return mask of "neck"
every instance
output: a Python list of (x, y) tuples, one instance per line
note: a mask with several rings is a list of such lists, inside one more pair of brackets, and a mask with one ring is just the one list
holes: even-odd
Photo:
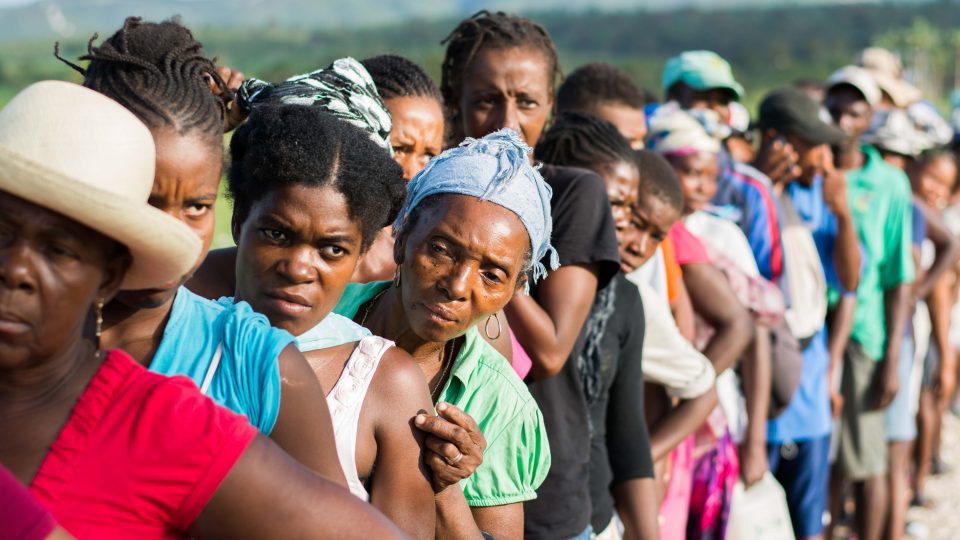
[(91, 342), (82, 338), (79, 328), (70, 344), (61, 351), (45, 359), (30, 359), (28, 367), (3, 373), (0, 378), (0, 410), (4, 411), (0, 416), (8, 419), (21, 414), (67, 402), (73, 403), (102, 364)]
[(115, 299), (103, 307), (103, 327), (101, 339), (101, 348), (105, 350), (113, 348), (123, 348), (141, 365), (148, 367), (161, 340), (170, 315), (175, 297), (175, 295), (158, 307), (141, 309), (128, 306)]
[(849, 170), (856, 169), (862, 166), (864, 161), (864, 156), (856, 139), (842, 144), (837, 151), (835, 160), (837, 168), (844, 171)]
[(371, 304), (365, 326), (375, 334), (394, 341), (396, 346), (409, 353), (425, 371), (430, 367), (438, 365), (438, 357), (446, 342), (433, 342), (427, 341), (418, 336), (410, 327), (403, 306), (400, 289), (392, 286)]

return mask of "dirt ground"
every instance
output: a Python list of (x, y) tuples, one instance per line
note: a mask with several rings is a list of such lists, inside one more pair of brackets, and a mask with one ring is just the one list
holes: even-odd
[(932, 508), (911, 508), (908, 514), (908, 520), (926, 528), (927, 535), (907, 536), (915, 540), (953, 540), (960, 539), (960, 419), (948, 412), (945, 416), (942, 435), (943, 439), (941, 457), (948, 467), (947, 473), (929, 478), (925, 491), (928, 498), (934, 503)]

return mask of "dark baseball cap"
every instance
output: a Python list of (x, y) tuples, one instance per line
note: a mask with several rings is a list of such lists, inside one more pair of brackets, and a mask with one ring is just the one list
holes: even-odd
[(822, 120), (819, 107), (816, 102), (800, 90), (788, 88), (775, 91), (767, 95), (761, 103), (759, 109), (759, 117), (757, 121), (757, 127), (764, 131), (770, 129), (783, 133), (795, 135), (812, 144), (833, 144), (841, 142), (847, 139), (847, 135), (840, 129)]

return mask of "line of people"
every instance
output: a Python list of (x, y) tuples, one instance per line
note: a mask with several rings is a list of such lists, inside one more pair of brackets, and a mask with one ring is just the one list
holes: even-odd
[[(593, 62), (562, 77), (557, 50), (544, 27), (518, 15), (482, 12), (461, 22), (446, 39), (439, 86), (415, 63), (394, 55), (338, 60), (327, 67), (273, 84), (214, 63), (191, 32), (175, 19), (154, 24), (134, 17), (75, 63), (55, 55), (83, 76), (83, 85), (43, 80), (21, 91), (0, 115), (0, 538), (273, 538), (300, 537), (604, 539), (749, 538), (781, 531), (798, 538), (829, 538), (854, 498), (858, 538), (902, 537), (910, 491), (919, 504), (938, 440), (938, 421), (952, 398), (956, 376), (952, 324), (960, 216), (952, 206), (957, 170), (949, 127), (902, 77), (895, 56), (874, 48), (822, 84), (771, 91), (752, 122), (729, 64), (710, 51), (686, 51), (665, 63), (661, 103), (653, 103), (623, 70)], [(235, 247), (210, 251), (221, 176), (225, 176)], [(747, 514), (758, 503), (769, 519)]]

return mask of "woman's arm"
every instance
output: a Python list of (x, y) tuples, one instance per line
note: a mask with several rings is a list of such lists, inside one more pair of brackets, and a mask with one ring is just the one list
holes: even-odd
[(618, 484), (613, 487), (613, 493), (616, 504), (617, 511), (624, 525), (623, 540), (657, 540), (659, 536), (658, 511), (660, 505), (656, 493), (656, 480), (652, 478), (636, 478)]
[(829, 369), (827, 380), (828, 390), (831, 397), (831, 405), (833, 416), (838, 418), (843, 404), (843, 397), (836, 382), (841, 375), (841, 368), (844, 354), (852, 329), (854, 312), (856, 307), (856, 297), (852, 294), (842, 295), (836, 306), (828, 312), (827, 318), (828, 334)]
[(536, 380), (548, 378), (560, 372), (571, 353), (575, 343), (588, 316), (598, 288), (597, 264), (584, 264), (564, 266), (551, 273), (537, 285), (537, 300), (525, 295), (517, 295), (505, 308), (517, 338), (532, 360), (531, 376)]
[(940, 399), (947, 400), (952, 399), (954, 389), (956, 385), (956, 362), (955, 353), (949, 338), (951, 319), (951, 311), (955, 299), (952, 295), (952, 287), (950, 281), (950, 276), (942, 276), (936, 283), (927, 301), (931, 324), (932, 343), (936, 346), (940, 354), (939, 377), (936, 384), (936, 388)]
[(718, 403), (718, 397), (714, 386), (706, 393), (696, 398), (681, 401), (679, 405), (670, 410), (651, 426), (651, 451), (654, 461), (659, 461), (664, 458), (686, 438), (702, 425)]
[(692, 303), (687, 288), (682, 279), (676, 283), (677, 293), (675, 300), (670, 303), (671, 312), (678, 328), (683, 337), (692, 342), (695, 337), (695, 317)]
[(300, 351), (292, 343), (282, 351), (278, 359), (280, 372), (281, 388), (280, 406), (275, 426), (269, 437), (291, 456), (310, 469), (342, 486), (347, 485), (337, 454), (331, 418), (324, 393), (314, 373)]
[(694, 263), (683, 266), (684, 282), (688, 289), (695, 312), (715, 329), (714, 336), (703, 350), (703, 354), (712, 361), (718, 375), (734, 364), (750, 342), (753, 332), (753, 327), (749, 314), (733, 293), (721, 271), (707, 263)]
[(242, 454), (189, 529), (190, 536), (201, 540), (220, 539), (291, 539), (324, 537), (333, 538), (405, 538), (404, 534), (375, 508), (354, 496), (347, 490), (313, 473), (298, 463), (269, 440), (258, 435)]
[(497, 540), (522, 540), (524, 515), (522, 502), (513, 504), (485, 507), (471, 507), (471, 512), (476, 523), (480, 530), (490, 535)]
[(422, 412), (432, 409), (428, 388), (422, 372), (410, 356), (395, 346), (385, 353), (371, 383), (371, 387), (363, 406), (363, 415), (377, 414), (375, 434), (377, 445), (377, 456), (374, 471), (370, 481), (370, 502), (413, 538), (425, 539), (434, 537), (436, 529), (436, 511), (429, 473), (423, 463), (423, 432), (413, 427), (413, 418)]
[(927, 237), (933, 242), (936, 252), (935, 258), (931, 266), (925, 273), (922, 279), (913, 287), (916, 298), (925, 298), (929, 296), (940, 277), (957, 263), (960, 258), (960, 242), (947, 228), (940, 214), (922, 203), (918, 203), (927, 225)]
[(772, 379), (771, 341), (769, 329), (763, 326), (756, 326), (754, 338), (744, 356), (741, 369), (743, 390), (745, 396), (748, 424), (744, 439), (740, 446), (741, 476), (746, 486), (750, 486), (760, 480), (768, 469), (767, 442), (767, 420), (769, 416), (769, 408)]

